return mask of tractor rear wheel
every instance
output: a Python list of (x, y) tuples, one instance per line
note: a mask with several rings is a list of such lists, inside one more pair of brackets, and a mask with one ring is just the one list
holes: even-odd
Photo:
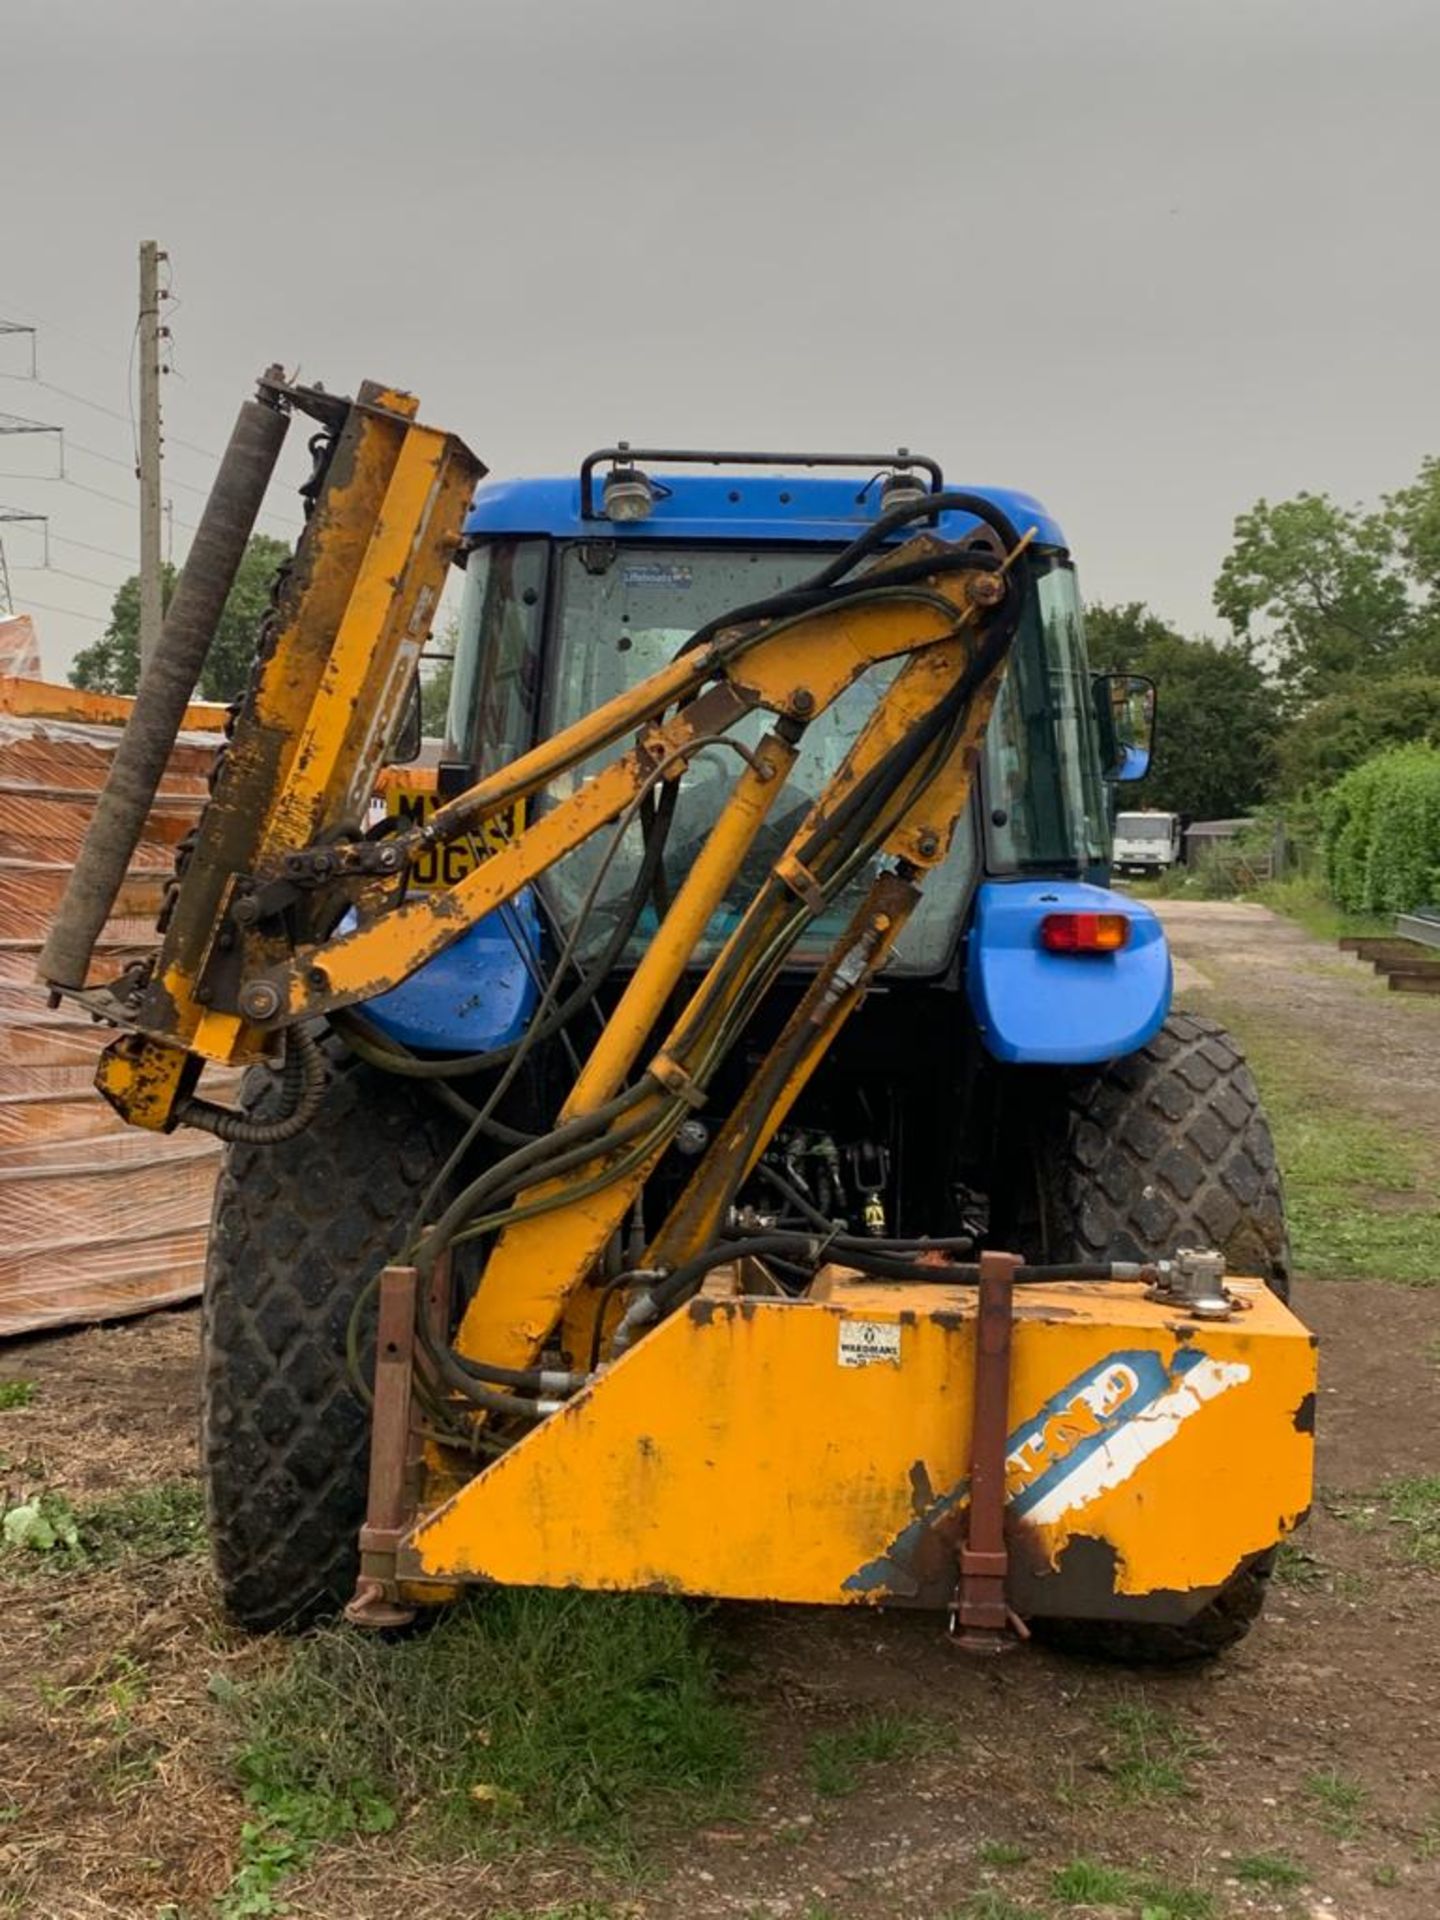
[[(1267, 1118), (1241, 1049), (1224, 1028), (1204, 1016), (1173, 1012), (1152, 1040), (1135, 1053), (1093, 1070), (1012, 1075), (1001, 1140), (1012, 1171), (997, 1198), (996, 1243), (1017, 1246), (1031, 1260), (1050, 1262), (1138, 1261), (1170, 1257), (1179, 1246), (1212, 1246), (1224, 1254), (1229, 1271), (1262, 1277), (1283, 1300), (1289, 1295), (1289, 1252), (1281, 1182)], [(1067, 1650), (1126, 1663), (1172, 1664), (1212, 1657), (1243, 1638), (1263, 1608), (1274, 1555), (1265, 1555), (1239, 1570), (1196, 1616), (1179, 1625), (1139, 1621), (1033, 1619), (1036, 1638)]]
[[(201, 1455), (214, 1560), (225, 1610), (240, 1625), (255, 1632), (297, 1628), (342, 1606), (353, 1592), (367, 1484), (369, 1415), (349, 1376), (347, 1345), (352, 1312), (364, 1288), (404, 1246), (418, 1204), (454, 1141), (454, 1125), (423, 1089), (362, 1064), (333, 1039), (325, 1043), (329, 1080), (323, 1104), (311, 1127), (281, 1146), (229, 1146), (216, 1191), (204, 1292)], [(257, 1069), (245, 1080), (241, 1104), (258, 1119), (274, 1111), (276, 1077)], [(369, 1342), (360, 1349), (368, 1376)]]

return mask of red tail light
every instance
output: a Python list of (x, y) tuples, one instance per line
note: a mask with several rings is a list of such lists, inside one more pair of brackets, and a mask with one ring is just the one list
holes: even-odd
[(1126, 945), (1130, 936), (1131, 925), (1129, 917), (1121, 913), (1061, 912), (1048, 914), (1041, 921), (1041, 943), (1048, 951), (1067, 954), (1116, 952)]

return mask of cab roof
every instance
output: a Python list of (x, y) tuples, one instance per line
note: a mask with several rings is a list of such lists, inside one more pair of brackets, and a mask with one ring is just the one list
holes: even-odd
[[(854, 476), (760, 472), (698, 473), (649, 469), (659, 496), (647, 518), (615, 523), (603, 517), (582, 518), (579, 475), (484, 480), (478, 485), (463, 529), (467, 537), (527, 535), (633, 541), (847, 544), (879, 515), (881, 488)], [(1007, 487), (971, 488), (1006, 514), (1022, 533), (1033, 525), (1040, 545), (1063, 549), (1067, 544), (1059, 525), (1033, 496)], [(953, 511), (940, 514), (937, 532), (947, 540), (960, 541), (978, 525), (972, 515)]]

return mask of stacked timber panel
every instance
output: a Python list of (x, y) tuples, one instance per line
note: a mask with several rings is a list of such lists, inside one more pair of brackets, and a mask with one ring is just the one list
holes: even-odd
[[(0, 1336), (80, 1321), (98, 1320), (192, 1299), (199, 1291), (219, 1146), (210, 1136), (184, 1131), (161, 1137), (126, 1128), (92, 1088), (97, 1053), (111, 1035), (67, 1002), (52, 1010), (34, 981), (38, 954), (118, 739), (123, 703), (15, 681), (0, 681)], [(92, 980), (106, 979), (156, 945), (155, 919), (176, 843), (198, 816), (218, 737), (196, 732), (181, 737), (92, 966)], [(223, 1078), (214, 1090), (223, 1096), (233, 1089)]]

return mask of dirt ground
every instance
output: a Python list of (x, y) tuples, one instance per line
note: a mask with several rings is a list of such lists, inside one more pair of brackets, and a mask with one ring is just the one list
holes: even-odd
[(1176, 1004), (1203, 1004), (1212, 992), (1223, 1001), (1242, 1003), (1252, 1018), (1270, 1020), (1283, 1035), (1310, 1038), (1330, 1063), (1352, 1077), (1359, 1106), (1404, 1128), (1440, 1138), (1440, 999), (1393, 993), (1367, 963), (1311, 938), (1299, 925), (1253, 903), (1188, 900), (1150, 901), (1164, 922), (1176, 958)]
[[(1242, 1646), (1206, 1670), (1137, 1674), (1070, 1662), (1034, 1649), (980, 1665), (953, 1651), (933, 1621), (913, 1616), (726, 1609), (719, 1627), (758, 1725), (763, 1771), (753, 1795), (706, 1826), (657, 1838), (643, 1873), (617, 1887), (597, 1865), (557, 1856), (475, 1868), (433, 1867), (404, 1855), (387, 1835), (325, 1852), (284, 1890), (292, 1912), (315, 1920), (540, 1915), (825, 1920), (1026, 1920), (1026, 1915), (1303, 1916), (1305, 1920), (1435, 1920), (1440, 1904), (1440, 1571), (1413, 1565), (1376, 1492), (1394, 1476), (1440, 1472), (1440, 1289), (1300, 1278), (1294, 1302), (1321, 1339), (1318, 1495), (1312, 1522), (1284, 1562), (1265, 1617)], [(213, 1679), (265, 1656), (220, 1623), (201, 1562), (191, 1557), (50, 1580), (0, 1578), (0, 1911), (53, 1920), (109, 1915), (198, 1920), (228, 1878), (244, 1809), (227, 1769)], [(32, 1405), (0, 1416), (0, 1490), (37, 1470), (77, 1501), (194, 1473), (196, 1315), (183, 1311), (116, 1328), (15, 1345), (0, 1356), (0, 1375), (37, 1383)], [(1440, 1139), (1440, 1006), (1389, 995), (1365, 971), (1259, 908), (1185, 903), (1164, 908), (1189, 991), (1237, 994), (1344, 1067), (1361, 1106)], [(941, 1735), (905, 1756), (865, 1764), (844, 1794), (817, 1793), (810, 1761), (815, 1735), (851, 1726), (873, 1707), (897, 1708)], [(1080, 1857), (1204, 1891), (1212, 1904), (1186, 1910), (1137, 1895), (1117, 1909), (1077, 1903), (1055, 1886), (1054, 1872)], [(1164, 1786), (1124, 1746), (1117, 1709), (1135, 1708), (1180, 1775)], [(1255, 1857), (1289, 1863), (1291, 1873), (1256, 1877)]]

